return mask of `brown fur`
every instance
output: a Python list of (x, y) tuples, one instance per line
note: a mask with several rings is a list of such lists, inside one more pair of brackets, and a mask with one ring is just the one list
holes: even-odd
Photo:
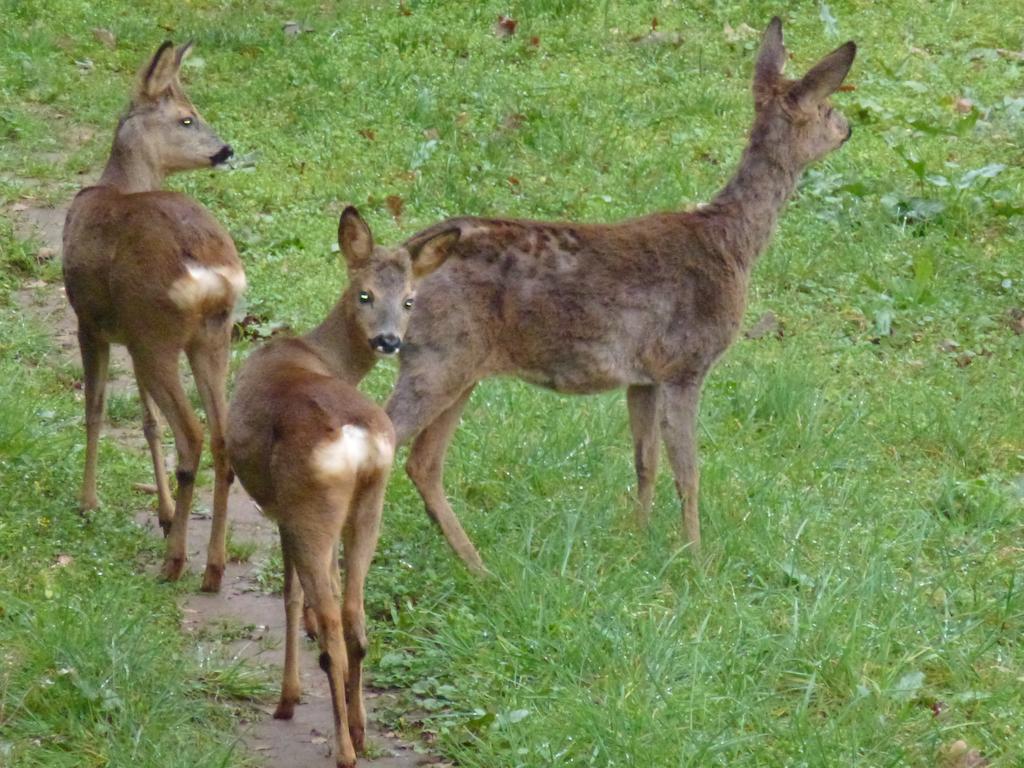
[[(386, 413), (354, 388), (373, 365), (377, 354), (394, 354), (400, 345), (410, 316), (415, 282), (442, 263), (458, 231), (443, 231), (412, 248), (387, 249), (374, 247), (371, 234), (355, 208), (348, 207), (339, 221), (339, 242), (348, 265), (349, 286), (323, 323), (300, 338), (275, 338), (249, 356), (239, 376), (229, 411), (227, 438), (233, 469), (250, 495), (279, 526), (285, 567), (286, 649), (282, 693), (275, 717), (290, 720), (300, 693), (297, 662), (298, 618), (304, 591), (308, 601), (306, 629), (316, 635), (321, 651), (321, 665), (329, 679), (334, 710), (337, 765), (351, 766), (364, 745), (366, 715), (362, 699), (361, 664), (367, 646), (363, 600), (365, 577), (376, 546), (385, 489), (395, 448), (395, 434)], [(350, 464), (335, 457), (335, 471), (324, 471), (324, 448), (354, 433), (367, 435), (365, 459)], [(341, 588), (336, 554), (340, 535), (346, 567), (343, 611), (337, 611)]]
[(583, 394), (626, 387), (638, 480), (638, 519), (645, 524), (649, 514), (658, 455), (659, 426), (682, 501), (685, 532), (694, 550), (700, 544), (695, 426), (699, 394), (705, 375), (735, 337), (743, 317), (751, 266), (769, 240), (777, 218), (803, 167), (841, 145), (849, 137), (849, 125), (826, 101), (848, 72), (856, 50), (852, 41), (834, 51), (799, 81), (784, 80), (780, 74), (786, 56), (779, 19), (773, 19), (765, 34), (754, 78), (755, 121), (736, 175), (710, 204), (691, 212), (655, 214), (608, 225), (456, 217), (410, 238), (408, 246), (454, 225), (462, 233), (449, 265), (424, 283), (401, 359), (400, 375), (387, 407), (400, 444), (414, 438), (406, 469), (452, 547), (472, 570), (483, 573), (483, 564), (445, 498), (442, 482), (443, 459), (462, 409), (479, 379), (509, 374), (564, 393)]
[[(125, 344), (131, 356), (143, 406), (145, 435), (150, 448), (159, 495), (159, 520), (169, 538), (163, 576), (177, 580), (186, 561), (186, 530), (202, 444), (202, 429), (182, 388), (177, 365), (182, 352), (188, 356), (209, 422), (215, 473), (214, 518), (203, 589), (217, 592), (224, 569), (227, 495), (230, 482), (222, 432), (226, 410), (225, 388), (230, 338), (230, 316), (245, 277), (230, 236), (203, 206), (179, 193), (157, 191), (167, 173), (209, 166), (230, 155), (230, 149), (205, 124), (181, 88), (177, 71), (190, 46), (177, 49), (165, 42), (141, 75), (129, 110), (119, 123), (108, 163), (97, 185), (82, 189), (69, 208), (64, 230), (63, 272), (68, 298), (76, 313), (85, 380), (87, 446), (81, 505), (83, 511), (97, 507), (96, 466), (99, 431), (103, 416), (110, 343)], [(155, 408), (165, 415), (173, 431), (178, 455), (177, 500), (172, 503), (163, 460)]]

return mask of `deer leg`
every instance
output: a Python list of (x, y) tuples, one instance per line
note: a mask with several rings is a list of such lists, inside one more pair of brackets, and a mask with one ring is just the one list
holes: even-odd
[(287, 536), (282, 536), (282, 543), (291, 547), (291, 556), (309, 604), (316, 615), (318, 628), (317, 640), (321, 651), (319, 663), (328, 678), (333, 708), (335, 732), (335, 757), (338, 768), (354, 768), (356, 755), (348, 725), (348, 713), (345, 695), (345, 683), (348, 673), (348, 659), (343, 639), (343, 628), (338, 596), (335, 591), (331, 568), (337, 569), (337, 533), (328, 536), (325, 530), (290, 531)]
[(227, 505), (230, 486), (233, 479), (226, 447), (225, 437), (227, 406), (225, 390), (226, 384), (230, 339), (230, 327), (225, 319), (222, 329), (219, 325), (210, 338), (210, 342), (198, 348), (190, 349), (188, 354), (199, 394), (207, 416), (214, 470), (214, 486), (211, 533), (207, 551), (207, 561), (201, 590), (207, 592), (219, 592), (226, 561)]
[(137, 381), (152, 398), (170, 426), (174, 435), (177, 454), (176, 478), (178, 482), (174, 516), (168, 536), (163, 575), (168, 580), (178, 580), (182, 572), (187, 558), (186, 547), (187, 528), (203, 437), (202, 427), (191, 408), (181, 383), (177, 368), (177, 354), (171, 350), (141, 349), (131, 350)]
[(283, 528), (280, 532), (284, 570), (284, 596), (286, 616), (285, 645), (285, 655), (282, 687), (280, 699), (273, 718), (287, 720), (293, 717), (294, 709), (300, 698), (300, 681), (298, 668), (299, 636), (299, 615), (303, 605), (303, 589), (299, 582)]
[[(406, 465), (407, 473), (423, 498), (427, 513), (439, 526), (450, 546), (474, 575), (483, 576), (489, 574), (476, 549), (463, 529), (446, 496), (443, 485), (443, 469), (446, 452), (465, 406), (475, 385), (469, 385), (459, 396), (420, 431), (411, 446)], [(397, 433), (400, 426), (395, 423)]]
[(99, 436), (103, 421), (110, 346), (105, 340), (84, 330), (79, 326), (78, 336), (84, 375), (85, 407), (85, 420), (87, 437), (84, 474), (80, 497), (80, 511), (84, 512), (95, 508), (99, 505), (96, 487)]
[(627, 388), (627, 403), (631, 430), (634, 446), (634, 455), (637, 478), (637, 501), (636, 518), (639, 527), (646, 527), (649, 521), (657, 470), (659, 445), (657, 417), (659, 389), (657, 385), (635, 385)]
[(169, 533), (174, 513), (173, 501), (171, 496), (162, 449), (160, 425), (155, 412), (156, 405), (140, 383), (139, 392), (143, 414), (143, 431), (151, 454), (158, 497), (158, 521), (165, 536)]
[(682, 517), (685, 535), (694, 553), (699, 552), (700, 542), (700, 526), (698, 512), (699, 471), (697, 458), (696, 437), (696, 425), (701, 381), (682, 384), (663, 384), (661, 407), (662, 432), (677, 488), (683, 507)]
[(376, 549), (385, 491), (390, 468), (380, 472), (358, 489), (342, 532), (345, 561), (345, 584), (343, 604), (343, 616), (344, 634), (348, 659), (348, 674), (345, 694), (348, 707), (349, 731), (356, 752), (364, 751), (367, 719), (362, 690), (362, 663), (368, 649), (364, 603), (365, 578)]

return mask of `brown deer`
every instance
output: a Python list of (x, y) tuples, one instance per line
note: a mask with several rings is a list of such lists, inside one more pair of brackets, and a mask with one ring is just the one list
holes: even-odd
[(693, 550), (699, 548), (698, 473), (695, 426), (700, 390), (707, 372), (735, 338), (745, 310), (747, 288), (753, 264), (770, 239), (778, 217), (803, 168), (843, 144), (852, 133), (847, 120), (829, 105), (828, 97), (837, 90), (852, 65), (857, 46), (850, 41), (825, 57), (798, 81), (780, 76), (786, 58), (780, 19), (774, 18), (765, 31), (753, 78), (754, 123), (737, 172), (712, 202), (689, 212), (659, 213), (608, 225), (458, 217), (430, 227), (406, 241), (408, 249), (452, 226), (462, 233), (448, 266), (423, 284), (402, 353), (398, 381), (386, 407), (400, 445), (415, 437), (405, 468), (452, 547), (473, 572), (485, 572), (481, 559), (446, 500), (442, 479), (444, 457), (462, 411), (476, 383), (486, 377), (509, 374), (563, 393), (587, 394), (626, 386), (638, 484), (638, 520), (643, 525), (649, 517), (658, 457), (659, 425), (681, 500), (685, 534)]
[[(412, 248), (385, 249), (374, 245), (371, 232), (354, 207), (347, 207), (339, 220), (339, 244), (347, 263), (349, 286), (323, 322), (304, 336), (274, 338), (250, 355), (239, 375), (229, 411), (227, 441), (233, 469), (252, 498), (279, 527), (285, 575), (286, 635), (284, 677), (276, 719), (291, 719), (300, 694), (298, 670), (298, 618), (306, 593), (306, 629), (316, 636), (320, 649), (320, 666), (328, 676), (333, 704), (337, 766), (354, 766), (357, 751), (363, 751), (366, 717), (362, 696), (361, 664), (367, 649), (363, 595), (366, 574), (375, 550), (386, 484), (391, 469), (395, 444), (394, 431), (385, 412), (355, 389), (380, 356), (397, 354), (412, 310), (415, 284), (443, 262), (460, 233), (455, 227), (418, 240)], [(344, 550), (345, 580), (343, 611), (339, 613), (341, 585), (337, 559), (339, 536)]]
[[(127, 113), (119, 120), (110, 157), (97, 184), (80, 190), (69, 209), (63, 233), (63, 272), (67, 294), (78, 320), (78, 336), (84, 372), (87, 441), (81, 507), (83, 511), (97, 507), (96, 474), (98, 439), (103, 416), (110, 343), (124, 344), (129, 351), (142, 403), (144, 432), (150, 451), (157, 484), (160, 523), (168, 539), (163, 575), (172, 581), (180, 577), (186, 560), (186, 532), (204, 433), (183, 389), (178, 368), (182, 351), (187, 355), (209, 423), (215, 478), (212, 530), (202, 590), (219, 591), (225, 560), (226, 509), (230, 472), (224, 447), (225, 391), (233, 306), (246, 285), (244, 271), (230, 236), (204, 207), (180, 193), (159, 191), (165, 176), (174, 172), (216, 166), (229, 158), (233, 152), (206, 124), (182, 89), (178, 71), (192, 44), (177, 48), (165, 41), (141, 72)], [(177, 499), (172, 503), (162, 454), (155, 408), (164, 415), (173, 432), (177, 454)]]

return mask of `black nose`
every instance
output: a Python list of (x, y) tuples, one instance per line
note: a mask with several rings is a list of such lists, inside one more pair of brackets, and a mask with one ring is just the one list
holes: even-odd
[(384, 334), (374, 337), (370, 342), (373, 349), (385, 355), (391, 355), (397, 353), (401, 346), (401, 339), (397, 335), (391, 334)]
[(210, 158), (211, 164), (215, 166), (225, 162), (234, 154), (233, 149), (228, 145), (224, 145), (219, 151)]

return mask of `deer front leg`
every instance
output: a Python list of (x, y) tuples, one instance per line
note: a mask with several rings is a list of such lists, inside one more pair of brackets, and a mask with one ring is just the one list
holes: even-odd
[(109, 361), (109, 343), (99, 337), (79, 327), (78, 336), (83, 367), (85, 399), (85, 418), (87, 438), (83, 481), (80, 498), (80, 510), (84, 512), (95, 508), (99, 505), (96, 487), (99, 436), (104, 415), (105, 393)]
[[(428, 514), (440, 527), (447, 541), (469, 570), (476, 576), (484, 576), (489, 573), (476, 549), (465, 532), (450, 505), (443, 488), (443, 469), (446, 452), (465, 406), (475, 385), (470, 385), (449, 405), (443, 410), (418, 434), (411, 447), (406, 465), (406, 471), (422, 497)], [(397, 435), (402, 439), (402, 421), (394, 421)]]
[(151, 455), (158, 498), (158, 520), (164, 535), (168, 535), (173, 520), (174, 508), (165, 466), (161, 443), (161, 434), (160, 425), (155, 412), (156, 406), (144, 388), (140, 383), (139, 391), (143, 414), (143, 430)]
[(677, 491), (682, 502), (682, 517), (685, 536), (695, 554), (700, 550), (700, 526), (698, 510), (699, 475), (696, 441), (696, 425), (701, 381), (682, 384), (662, 384), (661, 426), (668, 456), (675, 479)]
[(634, 455), (637, 478), (637, 505), (636, 514), (637, 524), (642, 528), (648, 526), (657, 471), (659, 446), (658, 439), (658, 405), (659, 389), (657, 385), (634, 385), (627, 388), (627, 402), (630, 425), (634, 446)]

